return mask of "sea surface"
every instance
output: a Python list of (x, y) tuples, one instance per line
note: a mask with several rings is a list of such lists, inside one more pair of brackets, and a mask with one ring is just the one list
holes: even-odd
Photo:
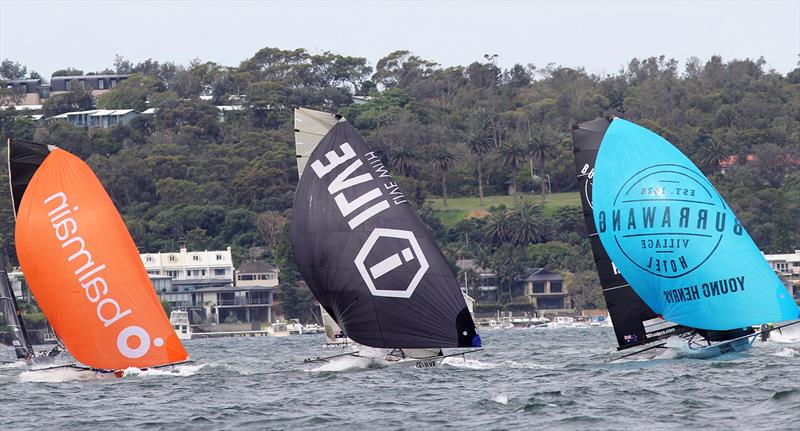
[(0, 430), (50, 429), (59, 430), (207, 430), (252, 429), (386, 430), (405, 429), (568, 429), (585, 430), (689, 429), (800, 430), (800, 343), (757, 342), (751, 351), (708, 360), (681, 358), (679, 349), (665, 352), (658, 359), (605, 363), (615, 346), (612, 328), (481, 330), (485, 351), (447, 360), (436, 369), (377, 368), (374, 362), (346, 357), (324, 364), (302, 364), (304, 358), (336, 354), (342, 350), (321, 348), (322, 335), (279, 337), (199, 339), (184, 342), (194, 363), (156, 370), (127, 370), (122, 379), (63, 369), (34, 371), (18, 363), (0, 366)]

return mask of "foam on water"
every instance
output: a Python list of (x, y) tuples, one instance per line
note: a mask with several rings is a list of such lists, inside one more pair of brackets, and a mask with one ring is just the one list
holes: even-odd
[(501, 394), (494, 395), (491, 399), (493, 401), (499, 404), (506, 405), (507, 405), (509, 400), (507, 395), (501, 393)]
[(483, 361), (476, 359), (457, 357), (446, 357), (442, 363), (456, 368), (461, 368), (479, 370), (488, 370), (500, 368), (527, 369), (541, 369), (548, 368), (542, 365), (530, 362), (517, 362), (512, 360), (508, 360), (500, 362), (495, 362)]
[(343, 356), (335, 358), (329, 360), (316, 367), (306, 370), (310, 372), (337, 372), (368, 369), (373, 368), (379, 368), (384, 365), (382, 360), (376, 358), (356, 356)]
[(90, 381), (103, 380), (115, 378), (114, 373), (102, 373), (83, 369), (67, 367), (32, 369), (24, 371), (19, 375), (19, 381), (23, 383), (55, 383), (77, 381)]
[(791, 358), (800, 357), (800, 351), (790, 348), (783, 348), (783, 349), (777, 352), (773, 353), (773, 356), (784, 357)]
[(144, 370), (134, 367), (130, 367), (124, 370), (122, 377), (126, 378), (131, 377), (187, 377), (195, 375), (207, 365), (205, 364), (181, 364), (167, 367), (144, 369)]

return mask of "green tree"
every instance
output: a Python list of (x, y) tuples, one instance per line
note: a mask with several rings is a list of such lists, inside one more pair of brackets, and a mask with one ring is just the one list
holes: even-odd
[(447, 207), (448, 190), (447, 189), (447, 174), (450, 168), (456, 159), (454, 153), (447, 148), (443, 143), (435, 146), (430, 158), (433, 166), (441, 174), (441, 179), (443, 202), (443, 206)]
[(513, 135), (510, 139), (506, 139), (498, 149), (498, 154), (501, 159), (504, 166), (510, 169), (511, 192), (515, 203), (518, 199), (517, 176), (519, 168), (528, 157), (529, 151), (525, 142), (517, 136)]
[(483, 164), (484, 158), (495, 148), (495, 142), (491, 130), (491, 118), (484, 112), (478, 111), (473, 113), (470, 120), (466, 144), (470, 152), (475, 159), (477, 165), (479, 197), (480, 205), (484, 206), (483, 171)]

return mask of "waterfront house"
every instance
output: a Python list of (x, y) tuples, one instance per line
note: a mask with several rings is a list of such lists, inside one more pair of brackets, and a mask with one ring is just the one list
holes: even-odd
[[(480, 267), (475, 259), (462, 259), (456, 261), (456, 266), (460, 269), (459, 283), (462, 289), (472, 295), (475, 301), (479, 303), (497, 303), (499, 299), (497, 281), (496, 275), (491, 270)], [(470, 281), (469, 273), (473, 273), (473, 277), (477, 276), (476, 280)]]
[(776, 273), (784, 280), (793, 287), (793, 294), (795, 298), (800, 298), (800, 250), (794, 250), (794, 253), (776, 254), (765, 254), (764, 257)]
[[(230, 247), (225, 250), (188, 251), (183, 245), (178, 252), (166, 253), (145, 253), (140, 255), (154, 288), (161, 299), (167, 301), (174, 308), (187, 310), (191, 324), (198, 325), (238, 324), (243, 327), (235, 329), (260, 329), (261, 324), (273, 322), (274, 291), (276, 290), (278, 270), (262, 262), (243, 266), (244, 274), (234, 270)], [(238, 277), (243, 275), (245, 280), (239, 281)]]
[(564, 288), (564, 278), (558, 273), (542, 268), (528, 268), (522, 276), (518, 277), (517, 281), (528, 300), (535, 307), (540, 310), (555, 313), (559, 313), (572, 312), (574, 308), (570, 297)]

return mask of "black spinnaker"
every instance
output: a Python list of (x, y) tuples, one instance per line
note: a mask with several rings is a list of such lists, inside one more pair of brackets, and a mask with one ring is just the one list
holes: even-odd
[(592, 202), (592, 180), (595, 162), (601, 142), (610, 122), (603, 117), (573, 127), (572, 133), (578, 188), (580, 192), (583, 212), (589, 238), (604, 296), (612, 321), (620, 350), (640, 345), (692, 330), (663, 320), (645, 304), (615, 267), (598, 237), (593, 215)]
[[(310, 153), (300, 179), (293, 206), (291, 237), (295, 259), (304, 279), (320, 303), (336, 320), (348, 337), (361, 344), (381, 348), (421, 348), (480, 347), (480, 339), (456, 279), (446, 260), (416, 213), (384, 166), (378, 153), (369, 148), (352, 125), (344, 120), (334, 124)], [(298, 141), (299, 157), (306, 157)]]

